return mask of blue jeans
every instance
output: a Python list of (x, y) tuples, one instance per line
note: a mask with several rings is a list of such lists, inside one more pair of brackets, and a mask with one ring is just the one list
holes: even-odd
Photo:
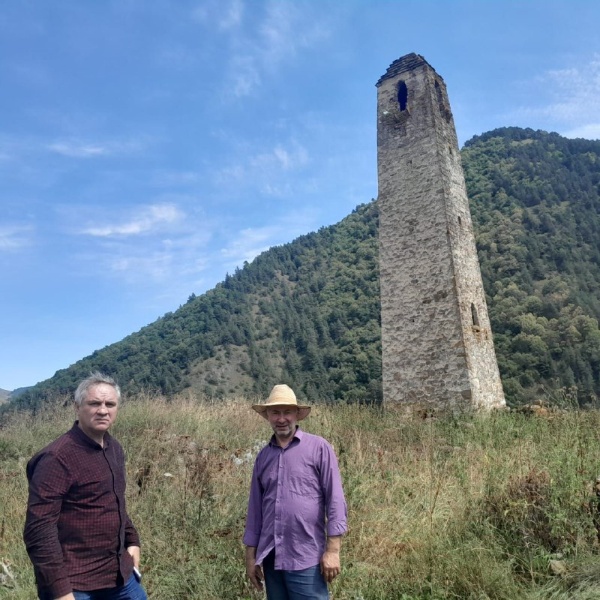
[(265, 559), (262, 565), (267, 596), (267, 600), (329, 600), (329, 595), (327, 585), (320, 571), (320, 565), (297, 571), (283, 570), (275, 570), (274, 565), (274, 552), (271, 552)]
[[(113, 588), (91, 591), (87, 592), (83, 591), (72, 591), (76, 600), (147, 600), (147, 596), (140, 583), (138, 583), (133, 574), (126, 584), (122, 586)], [(42, 600), (52, 600), (54, 596), (42, 593), (39, 597)]]

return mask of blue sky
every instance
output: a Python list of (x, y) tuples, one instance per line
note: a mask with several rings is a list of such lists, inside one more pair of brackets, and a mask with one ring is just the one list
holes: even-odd
[(568, 137), (600, 138), (600, 3), (595, 0), (544, 1), (256, 0), (52, 0), (24, 0), (0, 4), (0, 344), (0, 388), (11, 390), (40, 382), (95, 350), (119, 340), (207, 290), (262, 251), (343, 219), (357, 205), (377, 197), (375, 129), (376, 82), (394, 60), (412, 51), (424, 56), (446, 82), (461, 145), (474, 135), (505, 125), (556, 131)]

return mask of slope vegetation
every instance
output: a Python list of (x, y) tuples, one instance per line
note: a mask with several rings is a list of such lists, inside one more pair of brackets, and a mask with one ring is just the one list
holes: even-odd
[[(288, 382), (300, 395), (314, 400), (371, 403), (381, 402), (381, 381), (377, 202), (361, 205), (340, 223), (301, 237), (291, 243), (270, 249), (202, 296), (191, 295), (186, 304), (121, 341), (96, 352), (21, 395), (14, 403), (33, 408), (46, 398), (71, 392), (77, 381), (95, 368), (114, 374), (129, 394), (151, 389), (170, 396), (189, 389), (208, 398), (222, 398), (230, 394), (262, 395), (276, 382)], [(553, 403), (595, 404), (600, 386), (600, 141), (569, 140), (556, 134), (517, 128), (502, 128), (474, 138), (465, 145), (462, 154), (482, 270), (502, 378), (509, 403), (516, 404), (542, 397)]]

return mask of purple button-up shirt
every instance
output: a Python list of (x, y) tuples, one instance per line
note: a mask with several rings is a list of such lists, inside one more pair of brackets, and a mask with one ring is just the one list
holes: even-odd
[(246, 546), (257, 547), (256, 564), (260, 565), (271, 550), (275, 549), (275, 568), (285, 570), (302, 570), (318, 564), (325, 550), (326, 537), (339, 536), (347, 531), (347, 510), (336, 456), (332, 447), (325, 439), (298, 429), (287, 448), (281, 448), (273, 437), (257, 456), (252, 477), (246, 526), (243, 541)]

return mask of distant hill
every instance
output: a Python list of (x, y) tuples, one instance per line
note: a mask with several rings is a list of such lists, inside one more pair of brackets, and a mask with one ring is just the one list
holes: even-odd
[[(329, 402), (380, 402), (381, 382), (377, 202), (362, 205), (339, 223), (301, 237), (288, 244), (271, 248), (202, 296), (191, 295), (186, 304), (119, 342), (97, 351), (21, 395), (14, 404), (29, 408), (56, 394), (71, 393), (77, 382), (95, 368), (114, 374), (127, 393), (154, 389), (170, 396), (188, 389), (215, 398), (236, 394), (265, 394), (275, 382), (289, 382), (302, 397)], [(600, 141), (566, 139), (557, 134), (518, 128), (501, 128), (471, 139), (461, 152), (500, 369), (508, 401), (514, 405), (542, 396), (555, 403), (595, 403), (600, 390)]]
[(1, 389), (0, 390), (0, 404), (7, 401), (9, 399), (11, 392), (7, 390)]

